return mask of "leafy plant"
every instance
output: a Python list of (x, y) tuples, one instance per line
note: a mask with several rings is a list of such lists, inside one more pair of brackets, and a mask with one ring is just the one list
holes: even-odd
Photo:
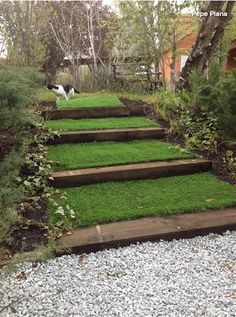
[(229, 151), (226, 151), (223, 157), (223, 160), (230, 174), (230, 175), (235, 182), (236, 180), (236, 157), (234, 155), (233, 151), (227, 150)]

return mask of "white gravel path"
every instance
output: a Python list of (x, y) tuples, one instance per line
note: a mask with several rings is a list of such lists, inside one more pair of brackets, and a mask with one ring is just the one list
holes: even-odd
[(42, 316), (53, 317), (57, 316), (104, 317), (178, 317), (182, 316), (191, 317), (231, 317), (236, 316), (236, 232), (228, 232), (223, 235), (211, 235), (187, 240), (153, 243), (145, 243), (124, 248), (109, 250), (83, 256), (64, 256), (38, 265), (26, 263), (20, 266), (18, 271), (9, 275), (0, 277), (0, 316)]

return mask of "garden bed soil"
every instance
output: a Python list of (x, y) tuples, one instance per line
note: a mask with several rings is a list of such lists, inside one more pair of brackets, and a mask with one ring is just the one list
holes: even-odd
[(42, 245), (46, 245), (48, 241), (48, 212), (46, 202), (41, 199), (40, 198), (39, 207), (37, 210), (28, 208), (23, 211), (20, 215), (21, 222), (17, 223), (12, 226), (10, 236), (9, 242), (2, 246), (5, 251), (5, 254), (3, 260), (7, 260), (11, 258), (15, 254), (21, 252), (29, 252), (34, 250), (37, 246)]
[(144, 102), (145, 101), (139, 100), (132, 100), (127, 98), (121, 97), (119, 99), (123, 104), (126, 107), (130, 110), (135, 109), (142, 107), (144, 115), (149, 116), (149, 114), (153, 114), (154, 112), (153, 106)]
[(54, 101), (41, 101), (43, 102), (39, 102), (41, 103), (36, 105), (36, 110), (40, 112), (41, 113), (42, 111), (49, 110), (55, 110), (57, 109), (56, 102)]
[(24, 227), (20, 226), (19, 227), (15, 227), (11, 235), (12, 240), (13, 239), (12, 243), (8, 247), (12, 255), (18, 252), (29, 252), (34, 250), (36, 246), (42, 245), (46, 245), (48, 240), (47, 239), (47, 230), (43, 229), (36, 225), (28, 225), (25, 230)]
[[(20, 222), (16, 223), (11, 227), (10, 232), (10, 237), (9, 241), (0, 246), (5, 250), (4, 256), (4, 260), (8, 260), (5, 257), (11, 258), (15, 253), (22, 252), (26, 252), (33, 251), (36, 246), (42, 245), (46, 245), (48, 240), (47, 238), (48, 234), (48, 213), (47, 204), (45, 200), (42, 196), (42, 192), (39, 191), (34, 197), (38, 197), (38, 205), (37, 209), (30, 206), (30, 197), (26, 197), (27, 201), (23, 201), (23, 203), (27, 202), (27, 207), (22, 211), (18, 213), (19, 218)], [(28, 176), (34, 175), (37, 171), (37, 167), (32, 167), (30, 170), (24, 166), (22, 166), (19, 176), (24, 180)], [(32, 143), (29, 148), (28, 153), (38, 153), (37, 143)], [(32, 135), (35, 135), (40, 132), (34, 127), (32, 130)]]

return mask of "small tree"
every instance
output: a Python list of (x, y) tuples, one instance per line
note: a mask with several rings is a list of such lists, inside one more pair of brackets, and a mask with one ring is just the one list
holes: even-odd
[(50, 23), (53, 36), (65, 57), (67, 57), (70, 63), (74, 82), (78, 81), (79, 75), (79, 69), (81, 64), (81, 60), (87, 60), (93, 76), (92, 86), (93, 86), (98, 68), (98, 63), (101, 62), (101, 52), (104, 51), (104, 44), (105, 34), (103, 26), (103, 21), (109, 17), (108, 10), (103, 6), (101, 2), (95, 1), (74, 1), (72, 2), (54, 2), (51, 4), (55, 14)]
[[(190, 73), (193, 69), (200, 68), (204, 71), (207, 68), (208, 62), (214, 54), (217, 47), (224, 34), (225, 29), (228, 23), (232, 17), (232, 12), (234, 4), (234, 1), (209, 1), (205, 11), (209, 14), (203, 18), (195, 43), (191, 52), (181, 73), (181, 77), (183, 80), (178, 82), (178, 88), (189, 88), (189, 82), (188, 78)], [(210, 12), (219, 12), (226, 13), (219, 16), (211, 15)]]
[[(182, 9), (190, 6), (189, 1), (183, 1), (182, 5), (176, 2), (162, 1), (126, 1), (120, 3), (119, 7), (121, 16), (119, 20), (120, 25), (120, 29), (116, 37), (117, 41), (118, 52), (121, 51), (126, 56), (136, 58), (141, 57), (145, 58), (148, 65), (154, 64), (156, 72), (160, 70), (161, 71), (164, 84), (165, 87), (166, 85), (165, 63), (168, 63), (173, 73), (172, 82), (174, 82), (175, 68), (177, 53), (177, 42), (181, 34), (187, 30), (180, 30), (181, 19), (182, 15), (181, 14)], [(165, 59), (165, 51), (171, 51), (173, 57), (169, 61)]]
[(2, 28), (1, 32), (5, 40), (8, 54), (8, 60), (11, 65), (22, 66), (39, 67), (42, 65), (45, 58), (45, 43), (43, 42), (41, 37), (45, 30), (46, 26), (46, 17), (44, 9), (45, 7), (36, 1), (28, 1), (24, 2), (14, 1), (6, 1), (1, 3), (0, 10), (0, 24)]

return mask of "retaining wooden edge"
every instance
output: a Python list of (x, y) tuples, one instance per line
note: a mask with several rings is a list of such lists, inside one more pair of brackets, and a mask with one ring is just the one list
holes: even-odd
[(153, 128), (137, 128), (115, 129), (98, 130), (82, 131), (64, 132), (60, 132), (59, 135), (48, 141), (47, 144), (53, 144), (76, 143), (82, 142), (117, 141), (121, 141), (133, 139), (158, 139), (164, 137), (164, 129), (155, 127)]
[(90, 168), (59, 172), (55, 172), (50, 175), (53, 179), (49, 181), (51, 185), (57, 188), (76, 187), (76, 186), (111, 181), (122, 181), (142, 179), (155, 178), (171, 176), (192, 174), (195, 173), (209, 171), (212, 166), (212, 162), (205, 159), (198, 158), (196, 159), (172, 160), (168, 161), (162, 161), (143, 163), (122, 165), (106, 167)]
[(236, 207), (231, 208), (194, 213), (159, 217), (150, 217), (127, 221), (123, 221), (114, 223), (98, 225), (93, 227), (75, 229), (71, 235), (64, 235), (56, 241), (61, 245), (71, 248), (73, 252), (78, 253), (89, 252), (93, 252), (113, 247), (114, 248), (126, 246), (133, 243), (151, 241), (165, 240), (169, 241), (175, 239), (186, 238), (190, 238), (201, 235), (205, 235), (211, 233), (221, 233), (227, 230), (232, 230), (236, 229)]
[(144, 115), (144, 111), (142, 106), (136, 105), (138, 106), (126, 107), (98, 107), (90, 108), (68, 109), (64, 109), (48, 111), (44, 111), (42, 112), (42, 116), (46, 119), (54, 120), (57, 119), (71, 119), (94, 118), (99, 118), (116, 117), (139, 116), (140, 116)]

